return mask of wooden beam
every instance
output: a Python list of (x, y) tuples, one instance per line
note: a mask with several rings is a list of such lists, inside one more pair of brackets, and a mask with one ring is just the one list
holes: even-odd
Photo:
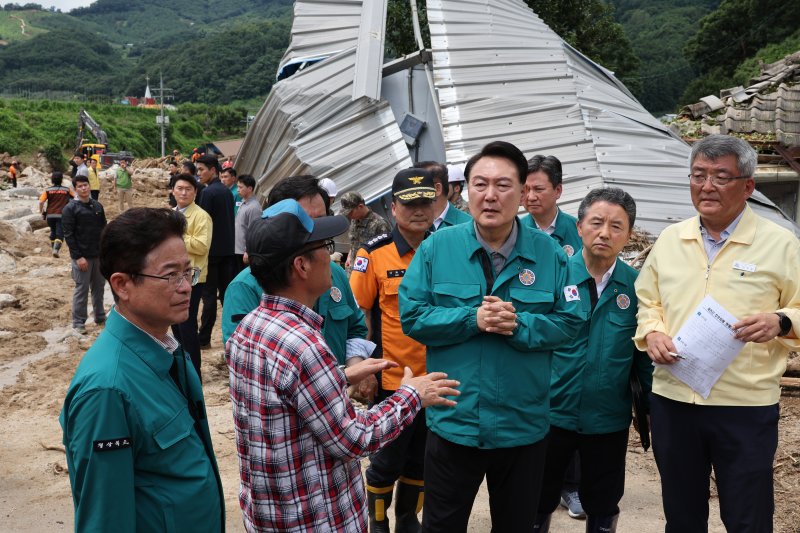
[(800, 163), (793, 156), (787, 148), (780, 144), (776, 144), (774, 148), (784, 159), (793, 170), (799, 174), (800, 174)]
[(787, 387), (800, 388), (800, 378), (782, 377), (780, 380), (780, 387)]

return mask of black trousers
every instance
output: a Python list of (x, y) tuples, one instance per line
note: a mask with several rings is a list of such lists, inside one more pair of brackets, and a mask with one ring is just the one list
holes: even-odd
[(209, 256), (208, 271), (202, 295), (203, 308), (201, 315), (201, 323), (198, 334), (200, 346), (210, 344), (211, 335), (217, 316), (217, 298), (224, 306), (224, 294), (230, 282), (234, 276), (234, 265), (235, 257), (231, 256)]
[(539, 514), (548, 514), (553, 512), (559, 504), (564, 475), (576, 453), (580, 459), (580, 480), (578, 490), (582, 505), (588, 515), (599, 517), (616, 515), (619, 511), (618, 504), (624, 494), (625, 476), (625, 463), (629, 429), (606, 434), (586, 435), (552, 426), (548, 436), (547, 451), (541, 493), (538, 508)]
[(200, 370), (201, 362), (201, 356), (200, 343), (198, 337), (198, 325), (197, 321), (200, 301), (204, 288), (204, 283), (199, 283), (192, 288), (190, 299), (189, 314), (186, 322), (172, 326), (173, 333), (180, 342), (183, 348), (184, 352), (188, 353), (194, 366), (198, 376), (202, 379), (202, 375)]
[(92, 199), (97, 200), (99, 199), (99, 190), (91, 190), (90, 193)]
[[(400, 476), (418, 480), (424, 480), (424, 463), (427, 432), (424, 408), (415, 418), (412, 424), (404, 429), (397, 438), (370, 457), (370, 464), (366, 471), (365, 476), (368, 485), (375, 487), (387, 487), (393, 485)], [(384, 400), (390, 396), (393, 391), (380, 390), (376, 403)]]
[(651, 428), (654, 454), (661, 478), (663, 506), (667, 522), (664, 533), (706, 533), (708, 529), (710, 474), (713, 465), (719, 497), (720, 514), (727, 531), (738, 533), (769, 533), (773, 531), (774, 498), (773, 489), (773, 463), (778, 441), (779, 405), (747, 407), (731, 406), (706, 406), (674, 401), (651, 393)]
[(453, 533), (466, 532), (473, 503), (480, 486), (485, 476), (488, 486), (492, 531), (496, 533), (531, 531), (536, 515), (536, 507), (532, 502), (538, 502), (546, 449), (546, 439), (530, 445), (497, 449), (480, 449), (454, 444), (429, 431), (425, 459), (425, 509), (423, 515), (423, 533)]

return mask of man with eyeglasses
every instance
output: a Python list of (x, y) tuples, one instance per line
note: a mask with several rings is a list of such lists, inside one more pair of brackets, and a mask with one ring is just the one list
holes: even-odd
[(225, 509), (220, 478), (214, 455), (200, 381), (192, 363), (170, 331), (170, 325), (184, 322), (188, 316), (192, 285), (198, 281), (200, 270), (192, 267), (183, 238), (186, 227), (186, 217), (170, 209), (131, 208), (107, 225), (100, 242), (100, 270), (112, 289), (115, 304), (104, 329), (82, 359), (69, 386), (60, 418), (74, 503), (76, 531), (133, 531), (219, 532), (224, 530)]
[[(800, 310), (800, 242), (790, 232), (755, 214), (746, 202), (755, 188), (756, 153), (744, 140), (723, 135), (712, 135), (693, 145), (690, 160), (690, 192), (698, 216), (666, 228), (656, 242), (637, 279), (638, 327), (633, 340), (656, 364), (650, 406), (654, 454), (660, 472), (667, 533), (707, 532), (710, 471), (714, 469), (722, 520), (728, 532), (771, 532), (774, 508), (773, 483), (773, 462), (777, 446), (780, 390), (779, 381), (785, 369), (788, 350), (799, 350)], [(681, 361), (672, 338), (708, 294), (739, 320), (732, 326), (736, 338), (747, 343), (704, 398), (666, 370), (664, 365), (687, 364)]]
[[(436, 190), (432, 172), (423, 168), (408, 168), (397, 173), (392, 184), (392, 213), (397, 224), (391, 233), (377, 236), (355, 252), (350, 282), (354, 295), (366, 318), (371, 340), (379, 345), (372, 357), (382, 357), (399, 365), (382, 372), (377, 401), (382, 401), (397, 391), (403, 377), (403, 367), (408, 367), (417, 375), (425, 372), (425, 346), (403, 334), (398, 307), (398, 289), (408, 267), (433, 222)], [(371, 533), (389, 532), (388, 511), (397, 485), (394, 501), (396, 521), (395, 531), (416, 532), (420, 527), (417, 516), (422, 507), (424, 487), (423, 468), (427, 430), (424, 416), (420, 416), (412, 425), (405, 429), (398, 439), (370, 458), (370, 465), (366, 472), (367, 490)]]
[[(367, 532), (363, 484), (359, 460), (397, 438), (425, 405), (455, 405), (444, 396), (457, 395), (456, 384), (441, 373), (415, 377), (407, 367), (396, 392), (367, 411), (356, 410), (346, 394), (346, 378), (321, 333), (323, 317), (311, 309), (320, 296), (331, 288), (330, 240), (349, 228), (344, 216), (324, 216), (312, 219), (296, 200), (286, 199), (271, 206), (250, 226), (246, 242), (252, 273), (263, 289), (261, 304), (243, 319), (225, 346), (241, 478), (239, 498), (247, 531), (332, 531)], [(388, 360), (370, 359), (360, 363), (356, 380), (396, 365)]]

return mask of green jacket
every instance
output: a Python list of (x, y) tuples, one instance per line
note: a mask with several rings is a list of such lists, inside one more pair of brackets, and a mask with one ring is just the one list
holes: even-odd
[(445, 218), (442, 220), (439, 229), (473, 221), (472, 217), (467, 213), (458, 209), (450, 203)]
[[(353, 338), (367, 338), (367, 329), (363, 313), (356, 302), (350, 287), (347, 275), (341, 267), (331, 262), (332, 288), (321, 296), (313, 309), (324, 318), (323, 335), (328, 346), (336, 357), (339, 364), (344, 364), (346, 357), (346, 340)], [(260, 305), (262, 289), (248, 267), (235, 277), (226, 290), (223, 309), (222, 326), (223, 343), (225, 344), (243, 318)]]
[[(225, 509), (221, 483), (213, 451), (200, 381), (188, 357), (179, 349), (174, 356), (113, 310), (104, 330), (84, 356), (69, 386), (60, 418), (75, 509), (75, 531), (156, 532), (224, 531)], [(175, 359), (187, 393), (186, 398), (168, 373)]]
[[(551, 236), (565, 252), (570, 258), (582, 249), (582, 240), (579, 235), (576, 227), (577, 219), (559, 209), (556, 221), (556, 226), (554, 231)], [(534, 229), (538, 229), (532, 216), (528, 214), (521, 219), (521, 223), (526, 226)]]
[(568, 288), (576, 285), (580, 300), (576, 302), (590, 319), (582, 323), (578, 332), (569, 342), (554, 351), (552, 367), (550, 419), (553, 426), (583, 434), (600, 434), (621, 431), (630, 426), (632, 415), (632, 398), (629, 381), (632, 366), (634, 366), (645, 393), (649, 393), (652, 385), (652, 363), (646, 354), (635, 349), (632, 339), (636, 329), (637, 300), (634, 285), (638, 272), (618, 259), (610, 280), (592, 312), (589, 284), (591, 277), (586, 268), (583, 254), (579, 253), (570, 258)]
[(238, 191), (237, 182), (233, 182), (235, 183), (229, 188), (233, 196), (234, 200), (234, 220), (238, 212), (238, 210), (242, 203), (242, 199)]
[(115, 180), (115, 184), (118, 189), (128, 189), (132, 188), (132, 181), (131, 176), (128, 170), (120, 168), (116, 169)]
[(426, 414), (429, 429), (441, 437), (457, 444), (484, 449), (504, 448), (532, 444), (544, 438), (550, 428), (548, 418), (551, 351), (574, 336), (583, 318), (578, 302), (566, 302), (563, 289), (567, 278), (566, 256), (546, 234), (520, 225), (515, 246), (504, 267), (494, 281), (491, 294), (513, 303), (517, 314), (518, 327), (510, 337), (478, 331), (477, 310), (487, 292), (487, 283), (481, 263), (481, 255), (488, 257), (476, 238), (474, 224), (462, 224), (435, 232), (420, 245), (399, 287), (399, 306), (404, 333), (427, 346), (426, 364), (428, 372), (441, 371), (462, 382), (456, 408), (429, 407)]

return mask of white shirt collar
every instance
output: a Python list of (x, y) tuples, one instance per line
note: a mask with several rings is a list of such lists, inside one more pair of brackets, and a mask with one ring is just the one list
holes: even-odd
[(434, 219), (433, 224), (434, 228), (438, 230), (439, 227), (443, 221), (449, 209), (450, 205), (449, 200), (445, 205), (445, 206), (441, 213)]

